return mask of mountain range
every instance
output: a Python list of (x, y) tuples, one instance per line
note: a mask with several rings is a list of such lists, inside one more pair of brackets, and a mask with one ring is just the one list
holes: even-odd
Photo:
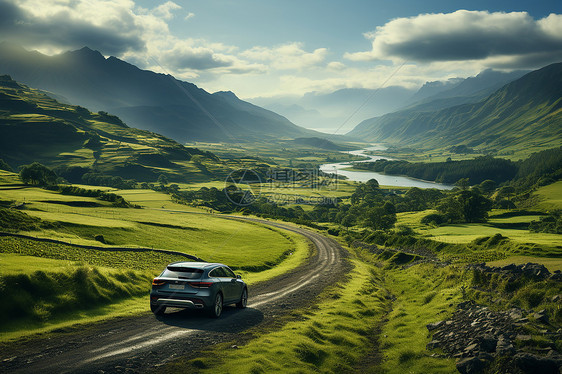
[(35, 51), (29, 51), (3, 41), (0, 45), (0, 74), (7, 74), (17, 81), (35, 88), (51, 92), (59, 99), (65, 98), (71, 104), (83, 106), (95, 111), (105, 111), (118, 116), (131, 126), (159, 133), (182, 143), (193, 141), (218, 141), (239, 142), (308, 136), (316, 136), (316, 132), (299, 127), (282, 116), (239, 99), (231, 92), (209, 93), (193, 84), (178, 80), (171, 76), (141, 69), (115, 57), (106, 58), (100, 53), (85, 47), (79, 50), (66, 52), (58, 55), (48, 56)]
[(352, 129), (355, 124), (362, 120), (397, 110), (406, 104), (408, 100), (416, 91), (398, 86), (391, 86), (378, 89), (350, 88), (337, 90), (329, 93), (310, 92), (301, 97), (273, 97), (269, 98), (261, 97), (250, 99), (253, 103), (281, 114), (300, 126), (332, 134), (343, 134)]
[(38, 161), (56, 170), (58, 174), (73, 183), (82, 183), (84, 175), (89, 174), (91, 178), (111, 179), (117, 177), (139, 181), (154, 182), (163, 174), (170, 180), (183, 182), (209, 180), (211, 176), (219, 177), (228, 174), (230, 168), (210, 152), (184, 146), (173, 140), (152, 132), (128, 127), (117, 117), (102, 111), (93, 113), (82, 107), (60, 103), (40, 90), (30, 88), (13, 80), (4, 74), (0, 79), (0, 158), (15, 170), (22, 165)]
[[(432, 100), (426, 99), (411, 107), (399, 111), (363, 121), (347, 135), (369, 141), (431, 149), (462, 145), (476, 148), (481, 151), (497, 151), (510, 152), (522, 148), (541, 149), (559, 146), (562, 139), (562, 63), (557, 63), (526, 74), (496, 90), (488, 96), (488, 91), (501, 82), (494, 82), (487, 91), (478, 89), (479, 85), (467, 80), (455, 87), (432, 96)], [(522, 72), (514, 72), (515, 77)], [(455, 92), (463, 93), (456, 97)]]
[(310, 92), (301, 97), (274, 97), (268, 98), (258, 97), (249, 100), (253, 103), (283, 115), (298, 125), (332, 134), (334, 133), (343, 134), (352, 130), (354, 126), (363, 121), (397, 111), (414, 107), (416, 111), (434, 110), (460, 104), (480, 101), (504, 85), (524, 75), (527, 71), (515, 71), (507, 73), (488, 69), (473, 77), (463, 78), (452, 78), (445, 81), (439, 81), (427, 82), (418, 90), (395, 86), (384, 87), (377, 89), (351, 88), (337, 90), (330, 93)]

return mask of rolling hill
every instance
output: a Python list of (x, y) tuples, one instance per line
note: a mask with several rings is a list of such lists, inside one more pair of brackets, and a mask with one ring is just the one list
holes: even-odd
[(312, 136), (316, 133), (297, 126), (282, 116), (239, 99), (232, 92), (219, 92), (211, 94), (193, 84), (178, 80), (171, 76), (141, 69), (115, 57), (106, 58), (98, 52), (85, 47), (81, 49), (52, 56), (47, 56), (35, 51), (31, 52), (17, 46), (3, 42), (0, 46), (0, 74), (8, 74), (15, 80), (36, 88), (52, 92), (67, 99), (69, 103), (86, 107), (96, 111), (103, 110), (119, 116), (130, 126), (159, 133), (182, 143), (189, 141), (225, 141), (239, 143), (256, 140)]
[(87, 173), (102, 177), (119, 177), (138, 181), (155, 182), (162, 173), (171, 181), (191, 181), (208, 180), (210, 176), (225, 175), (228, 168), (222, 164), (214, 154), (194, 148), (187, 148), (175, 141), (158, 134), (144, 130), (130, 128), (117, 117), (102, 111), (93, 113), (83, 107), (60, 103), (43, 92), (21, 84), (4, 75), (0, 77), (0, 157), (13, 168), (36, 161), (56, 169), (58, 173), (73, 183), (81, 183), (83, 175)]
[(488, 151), (509, 154), (521, 149), (540, 150), (559, 146), (562, 139), (562, 63), (557, 63), (529, 73), (497, 90), (485, 99), (476, 103), (470, 103), (439, 108), (432, 110), (426, 106), (424, 110), (408, 109), (364, 121), (347, 135), (375, 142), (383, 142), (427, 149), (438, 149), (458, 145), (465, 145), (481, 151)]

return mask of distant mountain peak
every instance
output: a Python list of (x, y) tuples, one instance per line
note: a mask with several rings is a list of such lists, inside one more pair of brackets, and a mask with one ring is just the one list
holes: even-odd
[(239, 139), (289, 138), (316, 134), (315, 132), (297, 126), (282, 116), (239, 99), (235, 94), (229, 91), (211, 94), (191, 83), (179, 80), (169, 75), (141, 69), (136, 66), (115, 57), (105, 58), (100, 52), (87, 47), (53, 56), (49, 56), (23, 49), (19, 52), (0, 52), (0, 71), (29, 86), (67, 97), (71, 102), (96, 111), (105, 111), (119, 116), (131, 126), (152, 131), (182, 142), (197, 140), (228, 141)]
[(230, 91), (218, 91), (212, 94), (215, 95), (227, 98), (236, 99), (240, 100), (239, 99), (234, 92)]
[(105, 58), (99, 51), (90, 49), (89, 47), (85, 46), (80, 49), (72, 51), (66, 53), (70, 56), (75, 56), (86, 59), (93, 60), (105, 60)]

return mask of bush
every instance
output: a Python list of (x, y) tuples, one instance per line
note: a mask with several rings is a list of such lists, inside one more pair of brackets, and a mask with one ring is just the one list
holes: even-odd
[(436, 213), (435, 213), (424, 216), (421, 220), (421, 223), (424, 224), (430, 225), (431, 224), (438, 226), (443, 224), (447, 222), (447, 218), (444, 215)]

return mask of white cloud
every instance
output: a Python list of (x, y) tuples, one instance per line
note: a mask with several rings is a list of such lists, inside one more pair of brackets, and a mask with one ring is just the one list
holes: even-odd
[(165, 3), (158, 6), (153, 10), (153, 14), (166, 20), (169, 20), (173, 18), (173, 11), (180, 9), (182, 9), (182, 7), (175, 3), (171, 1), (169, 1)]
[(261, 46), (257, 46), (242, 52), (239, 56), (256, 61), (261, 61), (268, 64), (273, 68), (279, 70), (298, 70), (318, 65), (322, 63), (325, 59), (328, 51), (326, 48), (319, 48), (309, 53), (303, 49), (303, 43), (294, 42), (270, 48)]
[(524, 65), (527, 56), (540, 56), (542, 60), (541, 65), (560, 59), (562, 52), (562, 16), (553, 14), (536, 21), (527, 12), (496, 12), (459, 10), (453, 13), (423, 14), (414, 17), (394, 19), (364, 36), (373, 42), (370, 51), (344, 54), (346, 58), (353, 61), (383, 60), (428, 62), (437, 61), (482, 61), (499, 59), (516, 67), (518, 61)]
[(192, 18), (195, 17), (195, 14), (191, 12), (189, 12), (185, 17), (185, 18), (183, 19), (188, 20)]
[(329, 70), (338, 71), (344, 70), (346, 67), (346, 65), (340, 62), (333, 61), (333, 62), (328, 63), (327, 67)]

